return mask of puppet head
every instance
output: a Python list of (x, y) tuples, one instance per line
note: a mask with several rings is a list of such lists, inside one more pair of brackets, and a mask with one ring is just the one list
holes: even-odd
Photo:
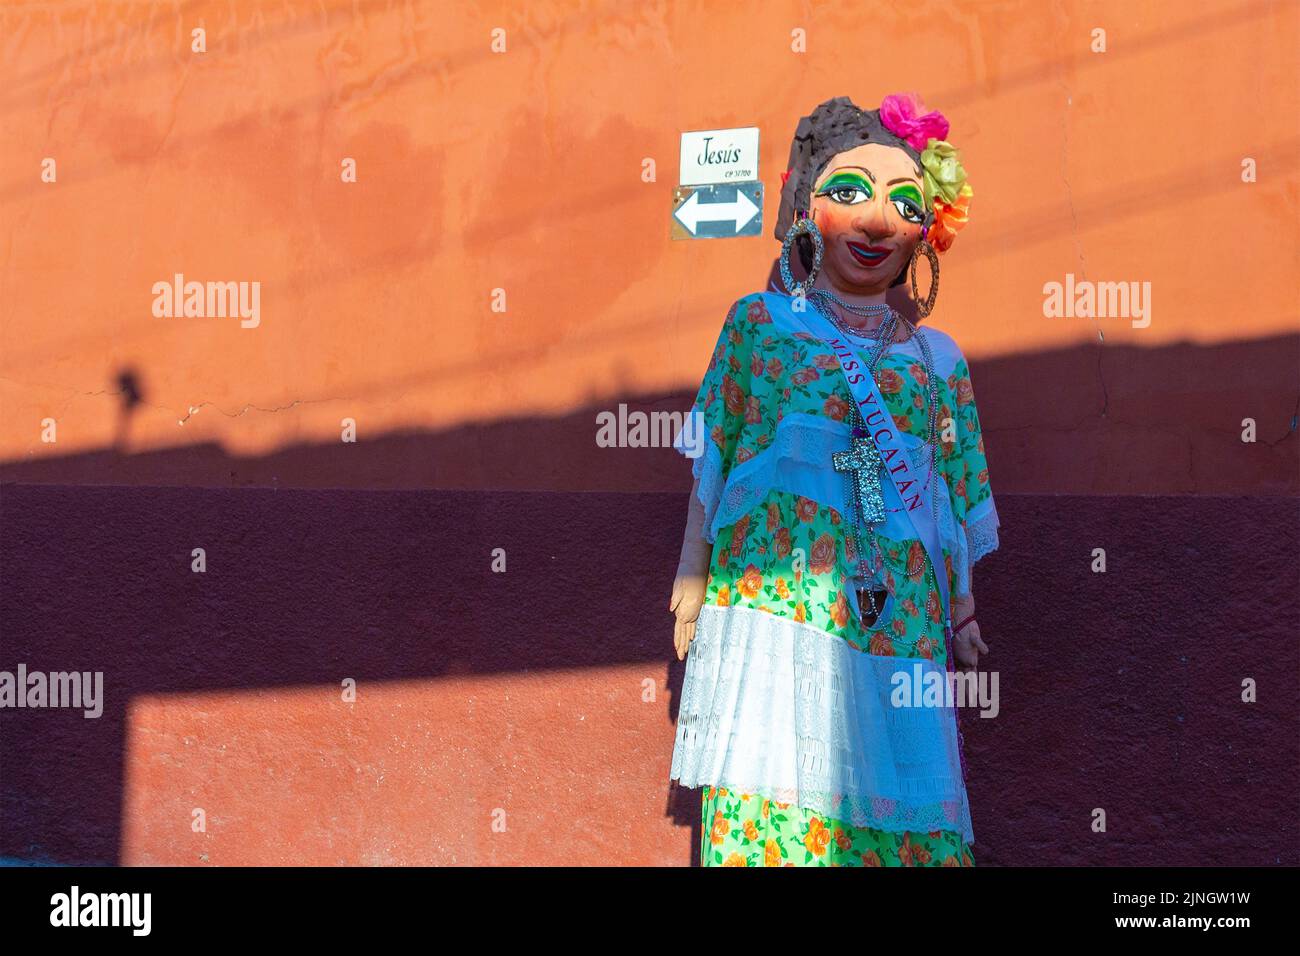
[[(775, 231), (776, 239), (783, 240), (795, 218), (812, 215), (828, 245), (823, 265), (840, 284), (863, 288), (896, 284), (904, 281), (912, 254), (924, 236), (938, 252), (946, 252), (966, 222), (972, 193), (957, 150), (946, 140), (949, 124), (938, 111), (925, 112), (915, 94), (888, 95), (877, 110), (863, 111), (843, 96), (822, 103), (799, 123), (792, 142)], [(812, 265), (812, 243), (804, 236), (796, 243), (806, 269)]]

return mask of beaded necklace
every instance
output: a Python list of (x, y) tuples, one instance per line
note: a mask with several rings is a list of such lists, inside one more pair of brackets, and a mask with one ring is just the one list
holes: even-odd
[[(920, 347), (928, 397), (927, 443), (931, 448), (930, 472), (925, 480), (930, 489), (933, 521), (938, 525), (938, 499), (936, 481), (938, 465), (937, 418), (939, 403), (933, 357), (927, 340), (920, 330), (886, 304), (850, 304), (829, 290), (813, 289), (807, 298), (842, 333), (851, 338), (870, 341), (874, 336), (850, 326), (837, 315), (831, 302), (859, 315), (882, 317), (867, 363), (868, 372), (875, 381), (877, 367), (892, 345), (900, 323), (908, 329), (908, 340), (915, 337)], [(855, 482), (845, 473), (847, 500), (854, 503), (855, 519), (850, 525), (858, 560), (858, 579), (873, 583), (887, 562), (875, 532), (874, 523), (862, 520), (862, 508)], [(850, 400), (849, 424), (855, 436), (866, 436), (868, 430), (855, 401)], [(874, 590), (870, 586), (859, 589), (859, 605), (861, 609), (861, 595), (865, 590), (872, 615), (872, 626), (877, 625), (884, 606), (878, 606)], [(922, 553), (918, 567), (908, 568), (905, 559), (903, 569), (910, 578), (925, 571), (926, 556)], [(927, 574), (926, 614), (933, 596), (933, 583)], [(864, 528), (867, 547), (863, 548)], [(868, 563), (873, 555), (878, 561)]]

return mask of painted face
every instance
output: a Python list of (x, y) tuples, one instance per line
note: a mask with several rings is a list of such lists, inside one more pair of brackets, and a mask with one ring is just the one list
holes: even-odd
[(900, 148), (870, 142), (833, 156), (813, 187), (809, 210), (826, 243), (822, 267), (834, 287), (853, 292), (878, 293), (886, 290), (911, 257), (921, 238), (925, 212), (920, 173), (915, 161)]

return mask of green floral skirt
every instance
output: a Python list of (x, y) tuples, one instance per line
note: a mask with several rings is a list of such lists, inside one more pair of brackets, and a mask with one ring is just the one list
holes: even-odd
[(707, 866), (974, 866), (971, 850), (959, 833), (948, 831), (894, 833), (852, 824), (753, 794), (739, 794), (723, 788), (708, 787), (703, 790), (701, 864)]

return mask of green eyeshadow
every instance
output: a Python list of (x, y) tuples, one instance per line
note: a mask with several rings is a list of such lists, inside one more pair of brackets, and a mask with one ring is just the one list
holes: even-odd
[(864, 176), (860, 174), (846, 171), (842, 171), (833, 175), (818, 189), (817, 194), (822, 195), (837, 188), (846, 187), (853, 187), (861, 189), (869, 196), (875, 195), (871, 182)]
[(892, 200), (903, 198), (908, 199), (915, 203), (919, 210), (924, 208), (924, 201), (920, 190), (911, 185), (903, 185), (893, 190), (888, 197)]

